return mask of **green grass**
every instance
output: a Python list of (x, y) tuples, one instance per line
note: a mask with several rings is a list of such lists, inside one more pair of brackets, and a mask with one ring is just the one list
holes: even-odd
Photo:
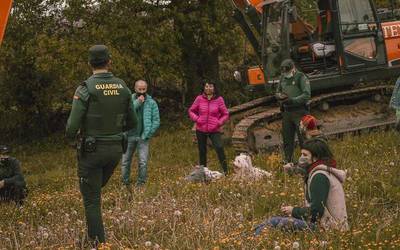
[[(254, 238), (252, 228), (270, 216), (280, 214), (279, 209), (281, 204), (301, 205), (303, 200), (302, 181), (299, 177), (288, 177), (280, 171), (280, 156), (276, 154), (262, 154), (254, 157), (255, 165), (272, 172), (274, 177), (257, 183), (237, 183), (228, 178), (208, 185), (187, 183), (183, 178), (190, 172), (197, 159), (197, 148), (192, 142), (190, 128), (183, 128), (177, 132), (163, 130), (151, 143), (151, 153), (149, 165), (149, 182), (143, 192), (135, 192), (133, 201), (129, 202), (121, 186), (119, 166), (103, 193), (103, 214), (108, 241), (104, 249), (140, 248), (153, 249), (156, 244), (163, 249), (272, 249), (278, 244), (282, 249), (291, 249), (293, 242), (298, 241), (301, 249), (321, 249), (321, 242), (327, 241), (326, 249), (400, 249), (400, 239), (399, 207), (400, 203), (399, 147), (400, 137), (396, 132), (380, 132), (331, 142), (339, 167), (348, 171), (348, 179), (345, 184), (348, 211), (351, 230), (345, 233), (335, 232), (325, 232), (317, 233), (305, 232), (289, 234), (280, 231), (266, 230), (262, 236)], [(16, 147), (16, 156), (21, 162), (29, 185), (30, 193), (25, 206), (21, 209), (5, 204), (0, 204), (0, 249), (28, 249), (41, 248), (50, 249), (61, 248), (72, 249), (77, 248), (76, 241), (83, 238), (85, 227), (82, 203), (77, 184), (75, 150), (65, 146), (60, 138), (54, 137), (31, 145)], [(211, 149), (209, 154), (210, 168), (220, 171), (215, 154)], [(232, 148), (227, 147), (228, 158), (233, 160), (234, 154)], [(152, 243), (151, 247), (144, 246), (147, 241)], [(137, 174), (134, 167), (133, 178)]]

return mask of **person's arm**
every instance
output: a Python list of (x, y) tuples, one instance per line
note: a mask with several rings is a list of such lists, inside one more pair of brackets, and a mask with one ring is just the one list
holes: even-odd
[(275, 93), (281, 93), (282, 91), (282, 85), (281, 85), (283, 81), (283, 77), (280, 77), (279, 83), (277, 84), (276, 88)]
[(198, 96), (195, 100), (191, 106), (188, 111), (189, 115), (189, 117), (190, 117), (192, 121), (197, 122), (197, 121), (199, 117), (199, 110), (200, 96)]
[(398, 110), (400, 109), (400, 91), (400, 76), (396, 81), (392, 94), (389, 105), (390, 107), (395, 109)]
[(67, 122), (66, 131), (66, 136), (71, 139), (75, 138), (76, 135), (81, 126), (82, 122), (87, 111), (89, 99), (89, 93), (87, 89), (86, 85), (80, 85), (77, 89), (74, 95), (73, 100), (71, 112)]
[(293, 208), (292, 215), (295, 218), (306, 220), (310, 220), (314, 224), (318, 219), (322, 217), (328, 196), (330, 187), (329, 179), (323, 174), (318, 173), (312, 178), (310, 186), (310, 196), (311, 198), (310, 207), (297, 207)]
[(7, 178), (4, 179), (4, 183), (5, 187), (9, 186), (10, 185), (14, 185), (20, 187), (24, 187), (26, 184), (20, 168), (20, 164), (19, 161), (13, 158), (11, 158), (9, 164), (11, 164), (13, 172), (13, 174), (11, 177)]
[(300, 82), (300, 88), (302, 92), (302, 94), (296, 97), (289, 99), (289, 104), (298, 105), (306, 104), (310, 99), (311, 97), (311, 93), (310, 82), (308, 78), (303, 74), (301, 77)]
[(135, 128), (137, 127), (137, 117), (136, 110), (134, 107), (131, 95), (128, 96), (130, 96), (129, 98), (127, 112), (126, 126), (124, 128), (124, 132)]
[(218, 121), (220, 126), (222, 126), (229, 118), (229, 112), (226, 106), (223, 98), (221, 97), (220, 96), (219, 106), (219, 110), (221, 114), (221, 115)]
[(160, 118), (159, 111), (157, 103), (153, 100), (152, 102), (151, 117), (152, 120), (150, 132), (149, 131), (148, 137), (151, 138), (157, 130), (159, 128), (160, 124)]
[(132, 99), (133, 107), (135, 111), (136, 113), (140, 107), (141, 103), (138, 99), (139, 98), (134, 98), (132, 95)]

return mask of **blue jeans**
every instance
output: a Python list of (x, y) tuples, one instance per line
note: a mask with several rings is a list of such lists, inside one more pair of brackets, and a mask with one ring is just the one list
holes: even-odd
[(276, 217), (272, 217), (263, 223), (255, 227), (255, 235), (259, 235), (264, 228), (267, 227), (275, 228), (284, 230), (285, 231), (302, 231), (308, 229), (312, 230), (316, 229), (314, 224), (309, 224), (303, 220), (294, 218), (292, 217), (286, 217), (274, 216)]
[(135, 137), (128, 137), (128, 145), (125, 154), (123, 154), (122, 159), (121, 167), (122, 173), (122, 180), (123, 184), (127, 185), (131, 184), (131, 178), (130, 178), (132, 158), (135, 151), (137, 151), (138, 157), (138, 176), (136, 184), (138, 186), (145, 184), (147, 177), (147, 165), (149, 153), (149, 140), (143, 140), (139, 138)]

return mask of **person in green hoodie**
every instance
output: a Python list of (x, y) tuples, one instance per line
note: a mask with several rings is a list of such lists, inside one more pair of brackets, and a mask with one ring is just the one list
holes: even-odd
[(283, 141), (284, 159), (285, 163), (293, 162), (293, 155), (295, 143), (295, 135), (296, 133), (301, 147), (303, 140), (299, 127), (300, 121), (303, 116), (309, 113), (307, 106), (311, 96), (310, 82), (305, 74), (296, 69), (294, 62), (290, 59), (287, 59), (282, 62), (281, 67), (282, 75), (278, 84), (277, 87), (275, 96), (280, 104), (282, 113), (282, 133)]
[(256, 235), (260, 234), (264, 227), (280, 228), (286, 230), (313, 230), (317, 228), (321, 228), (325, 230), (332, 230), (332, 229), (344, 231), (348, 230), (347, 215), (343, 185), (346, 176), (346, 172), (336, 168), (336, 163), (326, 141), (319, 138), (315, 138), (306, 141), (301, 150), (301, 155), (299, 159), (299, 165), (305, 169), (304, 173), (304, 182), (305, 202), (304, 206), (295, 207), (286, 205), (281, 205), (281, 212), (286, 216), (276, 216), (269, 219), (264, 223), (256, 227)]
[(137, 80), (134, 87), (135, 92), (132, 96), (132, 100), (135, 112), (137, 113), (138, 124), (136, 128), (127, 132), (128, 138), (128, 146), (126, 152), (123, 154), (121, 167), (122, 177), (122, 181), (130, 193), (131, 178), (130, 178), (132, 158), (134, 152), (137, 151), (138, 157), (138, 177), (136, 183), (137, 187), (143, 186), (146, 182), (147, 178), (147, 166), (149, 155), (149, 144), (150, 140), (160, 126), (160, 118), (158, 106), (156, 102), (147, 92), (148, 86), (146, 81), (142, 80)]

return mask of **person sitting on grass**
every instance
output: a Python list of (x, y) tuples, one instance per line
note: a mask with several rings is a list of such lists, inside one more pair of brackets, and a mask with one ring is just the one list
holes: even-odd
[(314, 138), (319, 138), (323, 139), (327, 141), (326, 137), (324, 135), (321, 130), (318, 129), (317, 124), (317, 120), (314, 116), (310, 115), (304, 115), (300, 121), (299, 127), (304, 139), (307, 140)]
[(280, 228), (286, 230), (313, 230), (320, 226), (326, 230), (334, 229), (344, 231), (348, 230), (347, 215), (343, 185), (346, 176), (346, 172), (336, 168), (336, 162), (326, 142), (318, 138), (306, 141), (301, 150), (301, 155), (299, 159), (299, 165), (305, 169), (306, 173), (304, 180), (304, 189), (306, 201), (304, 207), (297, 207), (282, 205), (281, 212), (286, 216), (282, 217), (272, 217), (256, 228), (256, 235), (260, 234), (263, 228), (267, 226), (274, 228)]
[(20, 164), (18, 160), (14, 158), (9, 156), (10, 151), (8, 146), (2, 145), (0, 147), (0, 202), (14, 202), (18, 205), (22, 205), (24, 200), (27, 195), (27, 190), (25, 181), (20, 168)]
[[(301, 118), (299, 126), (300, 132), (305, 140), (309, 140), (313, 138), (319, 138), (323, 140), (327, 143), (327, 139), (320, 129), (318, 129), (317, 124), (317, 120), (314, 116), (310, 115), (306, 115)], [(296, 164), (292, 163), (288, 163), (283, 166), (284, 171), (290, 175), (295, 174), (304, 174), (305, 172), (304, 168), (300, 167)]]

